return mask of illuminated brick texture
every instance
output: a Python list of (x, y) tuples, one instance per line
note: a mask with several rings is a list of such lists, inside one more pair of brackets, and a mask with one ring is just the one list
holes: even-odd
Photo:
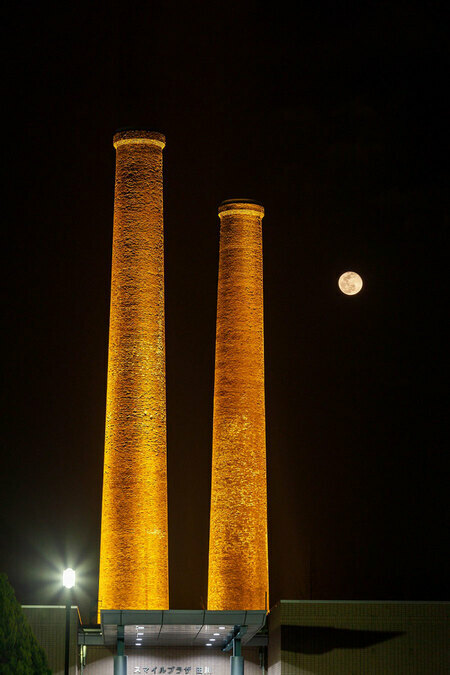
[(268, 607), (267, 491), (266, 482), (263, 309), (262, 222), (264, 207), (247, 200), (229, 200), (218, 207), (221, 221), (216, 338), (213, 440), (208, 589), (208, 609), (219, 610), (246, 609), (262, 610)]
[(165, 137), (159, 133), (143, 131), (128, 131), (115, 134), (116, 169), (107, 398), (101, 536), (99, 594), (99, 614), (102, 609), (167, 609), (169, 605), (168, 584), (168, 545), (167, 512), (164, 292), (162, 152), (165, 144)]

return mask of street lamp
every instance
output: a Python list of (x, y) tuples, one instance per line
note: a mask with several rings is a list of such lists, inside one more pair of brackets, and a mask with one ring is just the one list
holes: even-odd
[(65, 669), (64, 671), (65, 675), (69, 675), (69, 659), (70, 637), (70, 624), (71, 602), (71, 590), (75, 585), (75, 571), (71, 568), (66, 568), (63, 573), (63, 585), (67, 590), (65, 624)]
[(69, 589), (75, 586), (75, 572), (72, 568), (68, 568), (64, 570), (63, 575), (63, 585), (67, 588)]

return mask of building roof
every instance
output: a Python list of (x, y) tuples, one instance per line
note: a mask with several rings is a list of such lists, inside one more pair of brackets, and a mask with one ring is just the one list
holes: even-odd
[(135, 646), (140, 643), (144, 647), (204, 647), (210, 649), (224, 649), (233, 636), (237, 627), (242, 627), (241, 640), (243, 646), (248, 645), (265, 624), (267, 612), (262, 610), (222, 611), (206, 610), (102, 610), (101, 615), (101, 636), (87, 633), (80, 637), (83, 644), (97, 644), (114, 645), (117, 640), (117, 626), (124, 626), (125, 646)]

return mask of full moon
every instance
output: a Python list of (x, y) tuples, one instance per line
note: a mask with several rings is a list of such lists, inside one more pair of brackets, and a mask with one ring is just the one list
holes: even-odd
[(360, 292), (363, 285), (363, 281), (359, 274), (353, 271), (349, 271), (344, 273), (339, 277), (338, 284), (340, 289), (344, 294), (349, 295), (355, 295)]

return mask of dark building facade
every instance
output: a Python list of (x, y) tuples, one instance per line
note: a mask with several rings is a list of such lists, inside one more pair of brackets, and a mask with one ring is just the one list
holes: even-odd
[[(250, 616), (228, 618), (231, 622), (211, 644), (206, 641), (222, 627), (219, 623), (194, 623), (202, 613), (207, 622), (211, 618), (201, 611), (186, 612), (184, 620), (176, 618), (177, 611), (169, 613), (164, 621), (191, 621), (191, 623), (164, 623), (142, 624), (147, 640), (138, 648), (134, 642), (135, 635), (141, 624), (136, 624), (137, 616), (123, 612), (120, 618), (111, 617), (98, 629), (82, 627), (77, 609), (73, 606), (71, 620), (70, 675), (112, 675), (114, 667), (114, 657), (117, 653), (115, 638), (120, 621), (124, 622), (125, 652), (128, 657), (126, 674), (155, 675), (229, 675), (231, 652), (224, 652), (223, 647), (230, 635), (234, 618), (248, 622), (249, 638), (242, 648), (246, 675), (441, 675), (450, 672), (449, 649), (449, 626), (450, 602), (330, 601), (307, 601), (281, 600), (269, 613), (265, 622)], [(25, 606), (24, 610), (38, 640), (47, 653), (54, 675), (64, 674), (64, 607), (41, 607)]]
[(450, 603), (439, 602), (339, 601), (300, 601), (282, 600), (271, 610), (268, 655), (269, 675), (348, 675), (352, 674), (419, 675), (434, 675), (448, 673), (450, 668), (448, 646), (448, 624)]

